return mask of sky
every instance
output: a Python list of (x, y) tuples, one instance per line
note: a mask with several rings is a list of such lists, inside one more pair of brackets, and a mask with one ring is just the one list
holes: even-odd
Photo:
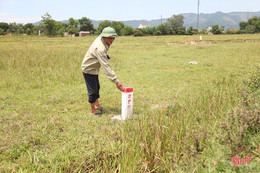
[[(93, 20), (112, 20), (116, 21), (135, 20), (142, 20), (140, 19), (148, 20), (164, 18), (168, 18), (174, 15), (185, 13), (197, 13), (197, 8), (198, 0), (74, 0), (76, 1), (68, 0), (0, 0), (0, 22), (12, 23), (13, 22), (26, 24), (27, 23), (32, 23), (40, 21), (42, 16), (48, 12), (54, 20), (58, 21), (67, 20), (70, 18), (79, 19), (83, 17), (86, 17)], [(200, 0), (200, 13), (214, 13), (218, 11), (225, 12), (255, 12), (260, 11), (260, 0)]]

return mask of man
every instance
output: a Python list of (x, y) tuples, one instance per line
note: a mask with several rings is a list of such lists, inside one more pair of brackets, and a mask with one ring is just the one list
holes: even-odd
[(100, 97), (99, 94), (100, 86), (98, 76), (100, 68), (102, 66), (103, 70), (109, 79), (116, 84), (117, 88), (121, 91), (123, 91), (123, 86), (122, 82), (118, 79), (116, 74), (115, 73), (111, 68), (109, 61), (110, 57), (106, 54), (110, 46), (118, 35), (116, 33), (114, 29), (110, 27), (107, 27), (103, 29), (101, 34), (97, 37), (88, 50), (82, 62), (82, 68), (83, 74), (87, 87), (89, 99), (89, 102), (91, 107), (91, 111), (92, 115), (101, 116), (103, 109), (99, 103), (98, 98)]

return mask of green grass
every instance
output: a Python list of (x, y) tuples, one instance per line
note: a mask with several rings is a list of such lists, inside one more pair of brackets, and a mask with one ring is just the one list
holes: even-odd
[[(260, 168), (259, 163), (260, 139), (259, 134), (260, 72), (260, 35), (237, 35), (203, 36), (203, 40), (199, 41), (199, 36), (125, 37), (118, 37), (111, 47), (108, 54), (112, 56), (111, 65), (123, 84), (134, 88), (134, 116), (124, 122), (114, 121), (109, 118), (120, 114), (121, 108), (121, 94), (113, 83), (109, 81), (103, 72), (100, 73), (101, 95), (100, 102), (107, 112), (100, 118), (91, 116), (86, 87), (80, 66), (85, 53), (95, 38), (94, 36), (82, 38), (57, 38), (21, 36), (17, 37), (12, 36), (0, 37), (0, 172), (257, 172)], [(231, 159), (234, 156), (242, 157), (247, 156), (253, 157), (249, 166), (231, 166)], [(190, 65), (189, 61), (198, 61), (199, 65)]]

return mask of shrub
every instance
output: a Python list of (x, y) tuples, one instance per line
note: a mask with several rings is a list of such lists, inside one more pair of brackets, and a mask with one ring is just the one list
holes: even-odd
[(141, 30), (137, 29), (135, 30), (134, 31), (134, 36), (144, 36), (143, 32)]
[(5, 35), (6, 34), (4, 30), (5, 29), (0, 28), (0, 35)]

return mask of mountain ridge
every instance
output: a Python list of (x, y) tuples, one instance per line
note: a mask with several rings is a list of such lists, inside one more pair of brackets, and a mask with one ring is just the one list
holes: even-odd
[[(256, 16), (260, 17), (260, 11), (256, 12), (234, 12), (224, 13), (220, 11), (213, 13), (200, 13), (199, 16), (199, 29), (207, 29), (207, 27), (218, 24), (219, 26), (223, 26), (225, 30), (226, 29), (239, 29), (239, 23), (243, 21), (247, 21), (250, 17)], [(138, 26), (142, 23), (149, 23), (149, 26), (152, 27), (160, 25), (161, 23), (165, 23), (167, 20), (167, 18), (161, 18), (163, 19), (143, 20), (125, 20), (119, 21), (127, 25), (131, 26), (134, 28), (138, 28)], [(196, 28), (197, 28), (197, 14), (195, 13), (182, 13), (178, 14), (184, 16), (184, 26), (187, 28), (191, 27)], [(91, 20), (94, 27), (98, 27), (99, 23), (105, 20), (97, 20), (89, 19)], [(62, 23), (68, 23), (68, 20), (63, 20)], [(38, 25), (42, 22), (37, 22), (33, 25)]]

